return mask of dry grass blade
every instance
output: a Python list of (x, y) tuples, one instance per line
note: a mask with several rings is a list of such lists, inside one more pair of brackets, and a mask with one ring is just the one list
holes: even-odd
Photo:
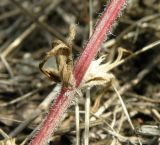
[(124, 102), (123, 101), (121, 96), (116, 88), (114, 84), (112, 84), (113, 87), (120, 101), (125, 114), (130, 125), (133, 130), (135, 130), (135, 129), (131, 120), (129, 116), (129, 114), (126, 107)]
[(75, 114), (76, 118), (75, 116), (76, 120), (76, 145), (80, 145), (80, 129), (79, 125), (80, 121), (79, 110), (78, 98), (76, 101), (75, 108)]
[(84, 140), (84, 145), (89, 145), (89, 133), (90, 119), (90, 88), (87, 88), (86, 98), (85, 109), (85, 125)]
[[(9, 0), (14, 4), (19, 8), (20, 8), (21, 11), (26, 15), (30, 17), (32, 21), (36, 22), (39, 26), (45, 30), (46, 30), (52, 34), (54, 36), (65, 43), (67, 44), (65, 45), (68, 45), (67, 42), (63, 36), (58, 32), (46, 23), (41, 21), (38, 19), (37, 19), (36, 15), (32, 13), (21, 5), (20, 3), (15, 0)], [(74, 45), (74, 48), (78, 51), (80, 51), (80, 48)], [(59, 1), (54, 1), (57, 2), (61, 2)]]
[(0, 128), (0, 133), (4, 138), (5, 139), (0, 141), (0, 145), (16, 145), (16, 139), (15, 138), (11, 138), (1, 129)]
[[(146, 1), (112, 0), (108, 1), (107, 9), (99, 17), (105, 21), (95, 23), (98, 16), (104, 7), (105, 0), (96, 1), (90, 0), (79, 1), (75, 0), (68, 1), (56, 0), (26, 0), (0, 0), (0, 105), (0, 144), (5, 145), (18, 144), (27, 145), (37, 133), (38, 141), (32, 141), (33, 145), (38, 145), (50, 142), (50, 144), (74, 144), (78, 145), (82, 144), (101, 145), (118, 145), (127, 144), (158, 145), (160, 140), (159, 124), (160, 118), (159, 106), (160, 104), (159, 78), (160, 66), (160, 35), (159, 31), (160, 5), (160, 1), (156, 0), (152, 1)], [(81, 56), (79, 52), (72, 50), (75, 44), (82, 48), (82, 46), (87, 48)], [(68, 30), (69, 25), (77, 23), (76, 28), (77, 34), (75, 39), (74, 26)], [(40, 68), (52, 81), (48, 80), (39, 70), (38, 65), (41, 60)], [(117, 19), (119, 24), (115, 23), (116, 20), (122, 13), (118, 11), (125, 8), (124, 16)], [(88, 87), (90, 89), (90, 94), (86, 95)], [(43, 120), (46, 114), (48, 114), (48, 119)], [(37, 125), (43, 122), (44, 126), (40, 129), (41, 125)], [(133, 53), (126, 55), (128, 51)], [(86, 105), (90, 100), (90, 106)], [(94, 25), (98, 27), (93, 30)], [(53, 106), (51, 109), (49, 103)], [(89, 37), (89, 41), (85, 41)], [(70, 106), (70, 110), (66, 111)], [(85, 123), (85, 117), (87, 118)]]

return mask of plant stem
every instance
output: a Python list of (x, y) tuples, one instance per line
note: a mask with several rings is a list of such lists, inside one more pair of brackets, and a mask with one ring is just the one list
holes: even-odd
[[(92, 36), (91, 37), (88, 42), (84, 51), (76, 62), (74, 66), (73, 74), (76, 82), (75, 81), (76, 86), (74, 87), (78, 88), (90, 64), (92, 60), (93, 60), (97, 53), (101, 44), (105, 38), (106, 34), (108, 34), (111, 29), (113, 25), (113, 24), (117, 18), (119, 16), (120, 12), (125, 5), (126, 1), (124, 0), (110, 0), (110, 3), (104, 11), (97, 24)], [(60, 93), (60, 94), (57, 98), (50, 111), (42, 125), (42, 126), (36, 136), (30, 144), (31, 145), (43, 145), (47, 144), (48, 141), (52, 134), (53, 134), (60, 123), (62, 119), (63, 114), (64, 114), (70, 105), (72, 100), (74, 96), (74, 89), (64, 88), (63, 87)]]
[(113, 25), (113, 24), (120, 13), (121, 8), (122, 9), (126, 2), (125, 0), (111, 0), (110, 4), (108, 6), (104, 11), (97, 24), (92, 36), (87, 44), (85, 49), (81, 55), (78, 61), (76, 62), (74, 71), (74, 75), (76, 82), (77, 87), (80, 85), (81, 81), (89, 66), (91, 62), (95, 57), (99, 49), (101, 44), (105, 38), (106, 35), (110, 32)]

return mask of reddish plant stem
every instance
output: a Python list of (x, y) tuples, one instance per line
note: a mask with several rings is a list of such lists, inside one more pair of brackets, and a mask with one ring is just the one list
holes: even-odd
[(111, 0), (110, 4), (108, 6), (104, 11), (102, 15), (97, 24), (93, 34), (90, 39), (86, 46), (85, 50), (83, 52), (80, 57), (78, 61), (76, 62), (74, 71), (74, 75), (76, 82), (77, 88), (81, 82), (81, 81), (87, 70), (91, 62), (95, 57), (98, 51), (101, 44), (105, 38), (106, 34), (108, 34), (111, 29), (112, 26), (120, 12), (120, 11), (123, 7), (124, 6), (126, 1), (124, 0)]
[(49, 112), (49, 114), (47, 116), (38, 133), (31, 143), (29, 144), (34, 145), (44, 145), (48, 142), (49, 138), (56, 129), (57, 125), (58, 126), (62, 119), (63, 114), (64, 114), (71, 102), (73, 98), (73, 94), (72, 96), (65, 95), (65, 93), (71, 91), (67, 88), (62, 88), (60, 95), (58, 97), (53, 105), (53, 106)]
[[(112, 26), (114, 22), (118, 16), (121, 10), (124, 6), (126, 2), (125, 0), (110, 0), (110, 4), (108, 6), (104, 11), (97, 24), (93, 34), (88, 42), (84, 51), (81, 55), (79, 59), (75, 63), (73, 72), (76, 83), (76, 88), (78, 88), (90, 64), (96, 55), (98, 51), (100, 46), (104, 39), (106, 35), (111, 29)], [(62, 119), (63, 114), (64, 114), (70, 105), (74, 95), (74, 90), (70, 90), (69, 88), (62, 88), (60, 95), (57, 98), (50, 111), (42, 125), (42, 126), (36, 136), (30, 144), (31, 145), (46, 145), (50, 137), (55, 131)]]

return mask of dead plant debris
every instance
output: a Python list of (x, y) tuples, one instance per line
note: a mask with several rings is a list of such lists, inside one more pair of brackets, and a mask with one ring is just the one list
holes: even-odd
[[(13, 0), (1, 0), (0, 5), (0, 131), (0, 145), (13, 145), (26, 144), (32, 137), (32, 133), (48, 111), (50, 104), (55, 99), (50, 96), (56, 96), (59, 92), (59, 82), (63, 82), (66, 86), (72, 84), (72, 74), (73, 60), (79, 56), (79, 52), (89, 36), (89, 27), (90, 17), (88, 9), (92, 8), (92, 21), (94, 22), (103, 8), (104, 0), (99, 1), (93, 0), (91, 6), (89, 1), (71, 0), (72, 1), (59, 0), (49, 1), (30, 0), (16, 1), (17, 5)], [(156, 145), (160, 144), (160, 64), (160, 1), (136, 0), (131, 0), (125, 12), (124, 17), (120, 18), (118, 24), (109, 37), (102, 46), (97, 60), (93, 61), (98, 66), (90, 67), (91, 73), (87, 73), (91, 76), (85, 77), (83, 82), (84, 88), (90, 87), (90, 97), (91, 105), (89, 139), (90, 145), (116, 145), (131, 144)], [(70, 145), (76, 143), (76, 120), (73, 106), (66, 114), (63, 123), (56, 133), (51, 139), (51, 144), (61, 144)], [(84, 130), (85, 126), (84, 121), (86, 91), (82, 88), (82, 94), (77, 101), (80, 111), (79, 121), (80, 133), (80, 142), (84, 142)], [(110, 87), (111, 80), (116, 78), (117, 83), (116, 87), (123, 100), (135, 130), (131, 128), (117, 95), (112, 87)], [(75, 33), (70, 33), (70, 37), (68, 37), (68, 29), (71, 24), (76, 24), (76, 37), (74, 37)], [(119, 48), (123, 48), (132, 54), (123, 58), (120, 51), (118, 53)], [(52, 77), (52, 81), (48, 80), (40, 71), (38, 66), (41, 61), (40, 69), (48, 76)], [(52, 68), (56, 66), (59, 70), (47, 70), (42, 68), (45, 62), (47, 67)], [(54, 48), (49, 45), (54, 42)], [(56, 60), (49, 57), (56, 56)], [(49, 51), (45, 57), (42, 56)]]

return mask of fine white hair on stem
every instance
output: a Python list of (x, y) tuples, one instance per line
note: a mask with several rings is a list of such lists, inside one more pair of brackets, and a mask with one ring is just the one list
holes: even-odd
[(89, 145), (89, 131), (90, 117), (90, 87), (88, 87), (87, 90), (86, 94), (85, 109), (85, 125), (84, 140), (84, 145)]
[[(55, 87), (47, 96), (40, 104), (33, 114), (36, 114), (36, 112), (42, 112), (39, 110), (47, 110), (50, 104), (53, 103), (53, 102), (58, 94), (59, 94), (61, 87), (62, 87), (61, 84), (57, 84)], [(42, 123), (40, 124), (34, 129), (30, 135), (25, 138), (25, 140), (19, 145), (25, 145), (28, 141), (29, 140), (35, 136), (42, 124)], [(25, 124), (21, 124), (23, 125), (19, 126), (19, 128), (17, 128), (17, 130), (22, 126)], [(30, 119), (32, 118), (28, 118), (27, 123)]]

